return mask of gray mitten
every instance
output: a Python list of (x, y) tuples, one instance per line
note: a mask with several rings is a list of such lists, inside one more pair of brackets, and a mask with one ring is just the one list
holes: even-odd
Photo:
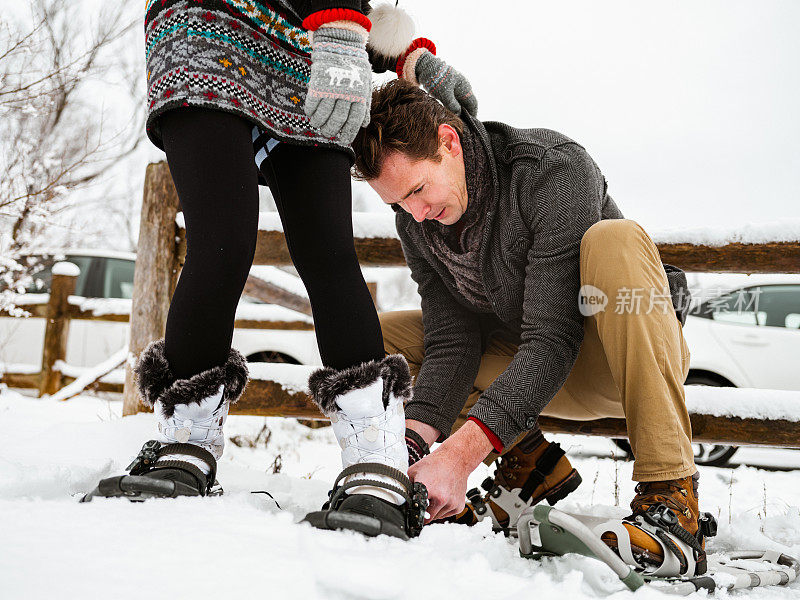
[(424, 51), (416, 61), (415, 72), (418, 82), (433, 96), (440, 101), (450, 110), (460, 116), (462, 108), (473, 116), (477, 116), (478, 103), (472, 89), (471, 85), (464, 75), (450, 66), (444, 61), (428, 51)]
[(371, 70), (366, 49), (366, 37), (356, 31), (333, 27), (321, 27), (313, 33), (311, 58), (312, 62), (305, 111), (310, 118), (311, 126), (319, 129), (323, 135), (350, 144), (361, 127), (369, 122), (369, 106), (371, 98)]

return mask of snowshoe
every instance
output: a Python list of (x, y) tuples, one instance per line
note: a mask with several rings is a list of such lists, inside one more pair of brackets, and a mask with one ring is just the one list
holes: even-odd
[[(701, 573), (697, 572), (697, 563), (692, 560), (694, 544), (670, 532), (677, 520), (674, 514), (665, 516), (671, 510), (663, 505), (648, 511), (652, 522), (642, 519), (641, 526), (653, 532), (663, 542), (664, 562), (658, 566), (637, 560), (623, 542), (628, 531), (619, 519), (570, 514), (548, 506), (538, 505), (524, 510), (517, 524), (521, 557), (531, 559), (575, 553), (598, 559), (607, 564), (631, 591), (646, 586), (673, 594), (688, 595), (702, 589), (713, 592), (719, 589), (729, 590), (772, 585), (786, 585), (800, 577), (800, 563), (795, 558), (772, 551), (747, 551), (712, 554), (708, 556)], [(716, 520), (705, 512), (700, 519), (700, 535), (710, 537), (716, 534)], [(619, 538), (619, 554), (601, 538), (607, 531), (615, 531)], [(687, 559), (685, 565), (679, 561), (672, 546), (679, 548)]]
[(630, 564), (645, 563), (655, 568), (660, 567), (657, 573), (675, 575), (702, 575), (706, 568), (705, 538), (715, 534), (709, 530), (711, 526), (707, 516), (699, 513), (699, 473), (679, 479), (637, 483), (636, 494), (631, 503), (632, 514), (602, 534), (602, 540)]
[(507, 535), (514, 535), (517, 521), (525, 509), (544, 500), (553, 505), (576, 489), (582, 482), (580, 474), (572, 467), (559, 443), (549, 443), (539, 433), (537, 437), (538, 443), (532, 448), (526, 447), (524, 440), (499, 459), (494, 477), (485, 479), (481, 486), (486, 491), (484, 496), (477, 487), (468, 491), (466, 508), (460, 514), (443, 520), (445, 522), (473, 525), (487, 517), (491, 519), (494, 531), (503, 532)]
[[(96, 497), (124, 497), (134, 502), (143, 501), (150, 498), (172, 498), (180, 496), (216, 496), (224, 493), (216, 480), (216, 461), (211, 453), (201, 447), (191, 444), (163, 444), (154, 439), (144, 444), (139, 454), (127, 468), (130, 474), (102, 479), (94, 490), (83, 497), (80, 502), (89, 502)], [(187, 461), (177, 459), (176, 455), (191, 457), (206, 464), (210, 473), (206, 476), (199, 467)]]
[[(360, 463), (346, 468), (339, 474), (329, 495), (329, 500), (323, 505), (322, 510), (310, 513), (302, 520), (319, 529), (340, 529), (356, 531), (371, 537), (383, 534), (405, 540), (419, 535), (424, 524), (425, 513), (428, 506), (427, 491), (422, 483), (413, 483), (400, 471), (379, 463)], [(400, 496), (405, 501), (399, 505), (368, 493), (358, 493), (348, 494), (348, 490), (366, 485), (390, 491)], [(341, 484), (341, 481), (355, 475), (359, 477)], [(382, 479), (370, 478), (369, 475), (380, 475)], [(389, 478), (397, 484), (388, 483), (384, 478)]]

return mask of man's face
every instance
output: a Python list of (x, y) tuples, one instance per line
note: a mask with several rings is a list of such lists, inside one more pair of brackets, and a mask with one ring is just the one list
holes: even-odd
[(385, 158), (379, 177), (368, 182), (386, 204), (398, 204), (404, 210), (412, 215), (418, 223), (427, 219), (436, 220), (445, 225), (451, 225), (457, 222), (465, 212), (467, 205), (467, 196), (462, 147), (456, 131), (447, 124), (439, 127), (439, 154), (442, 158), (440, 163), (430, 159), (422, 160), (415, 160), (399, 152), (393, 152)]

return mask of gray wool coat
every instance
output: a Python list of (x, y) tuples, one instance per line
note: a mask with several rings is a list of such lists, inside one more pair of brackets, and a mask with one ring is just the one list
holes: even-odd
[[(452, 275), (426, 244), (420, 225), (406, 211), (397, 212), (396, 225), (406, 258), (421, 297), (424, 332), (425, 357), (415, 384), (413, 398), (406, 408), (406, 416), (434, 426), (446, 437), (472, 390), (486, 342), (491, 335), (503, 335), (520, 345), (508, 368), (486, 389), (469, 413), (485, 424), (507, 446), (523, 432), (535, 428), (538, 416), (564, 383), (575, 362), (583, 337), (583, 317), (578, 308), (580, 239), (589, 227), (600, 220), (623, 217), (607, 190), (606, 181), (595, 162), (581, 146), (560, 133), (545, 129), (519, 129), (497, 122), (483, 123), (465, 114), (465, 123), (487, 150), (493, 183), (493, 197), (487, 208), (485, 228), (480, 249), (480, 270), (493, 314), (479, 313), (459, 292)], [(687, 298), (689, 290), (682, 270), (665, 265), (674, 301)], [(677, 316), (684, 320), (683, 310)]]

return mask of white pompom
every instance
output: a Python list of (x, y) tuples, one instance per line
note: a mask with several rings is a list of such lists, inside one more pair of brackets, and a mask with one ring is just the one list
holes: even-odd
[(375, 52), (386, 57), (397, 57), (405, 51), (414, 38), (415, 28), (412, 18), (406, 11), (392, 4), (381, 4), (372, 9), (368, 16), (372, 24), (372, 28), (369, 35), (369, 45)]

